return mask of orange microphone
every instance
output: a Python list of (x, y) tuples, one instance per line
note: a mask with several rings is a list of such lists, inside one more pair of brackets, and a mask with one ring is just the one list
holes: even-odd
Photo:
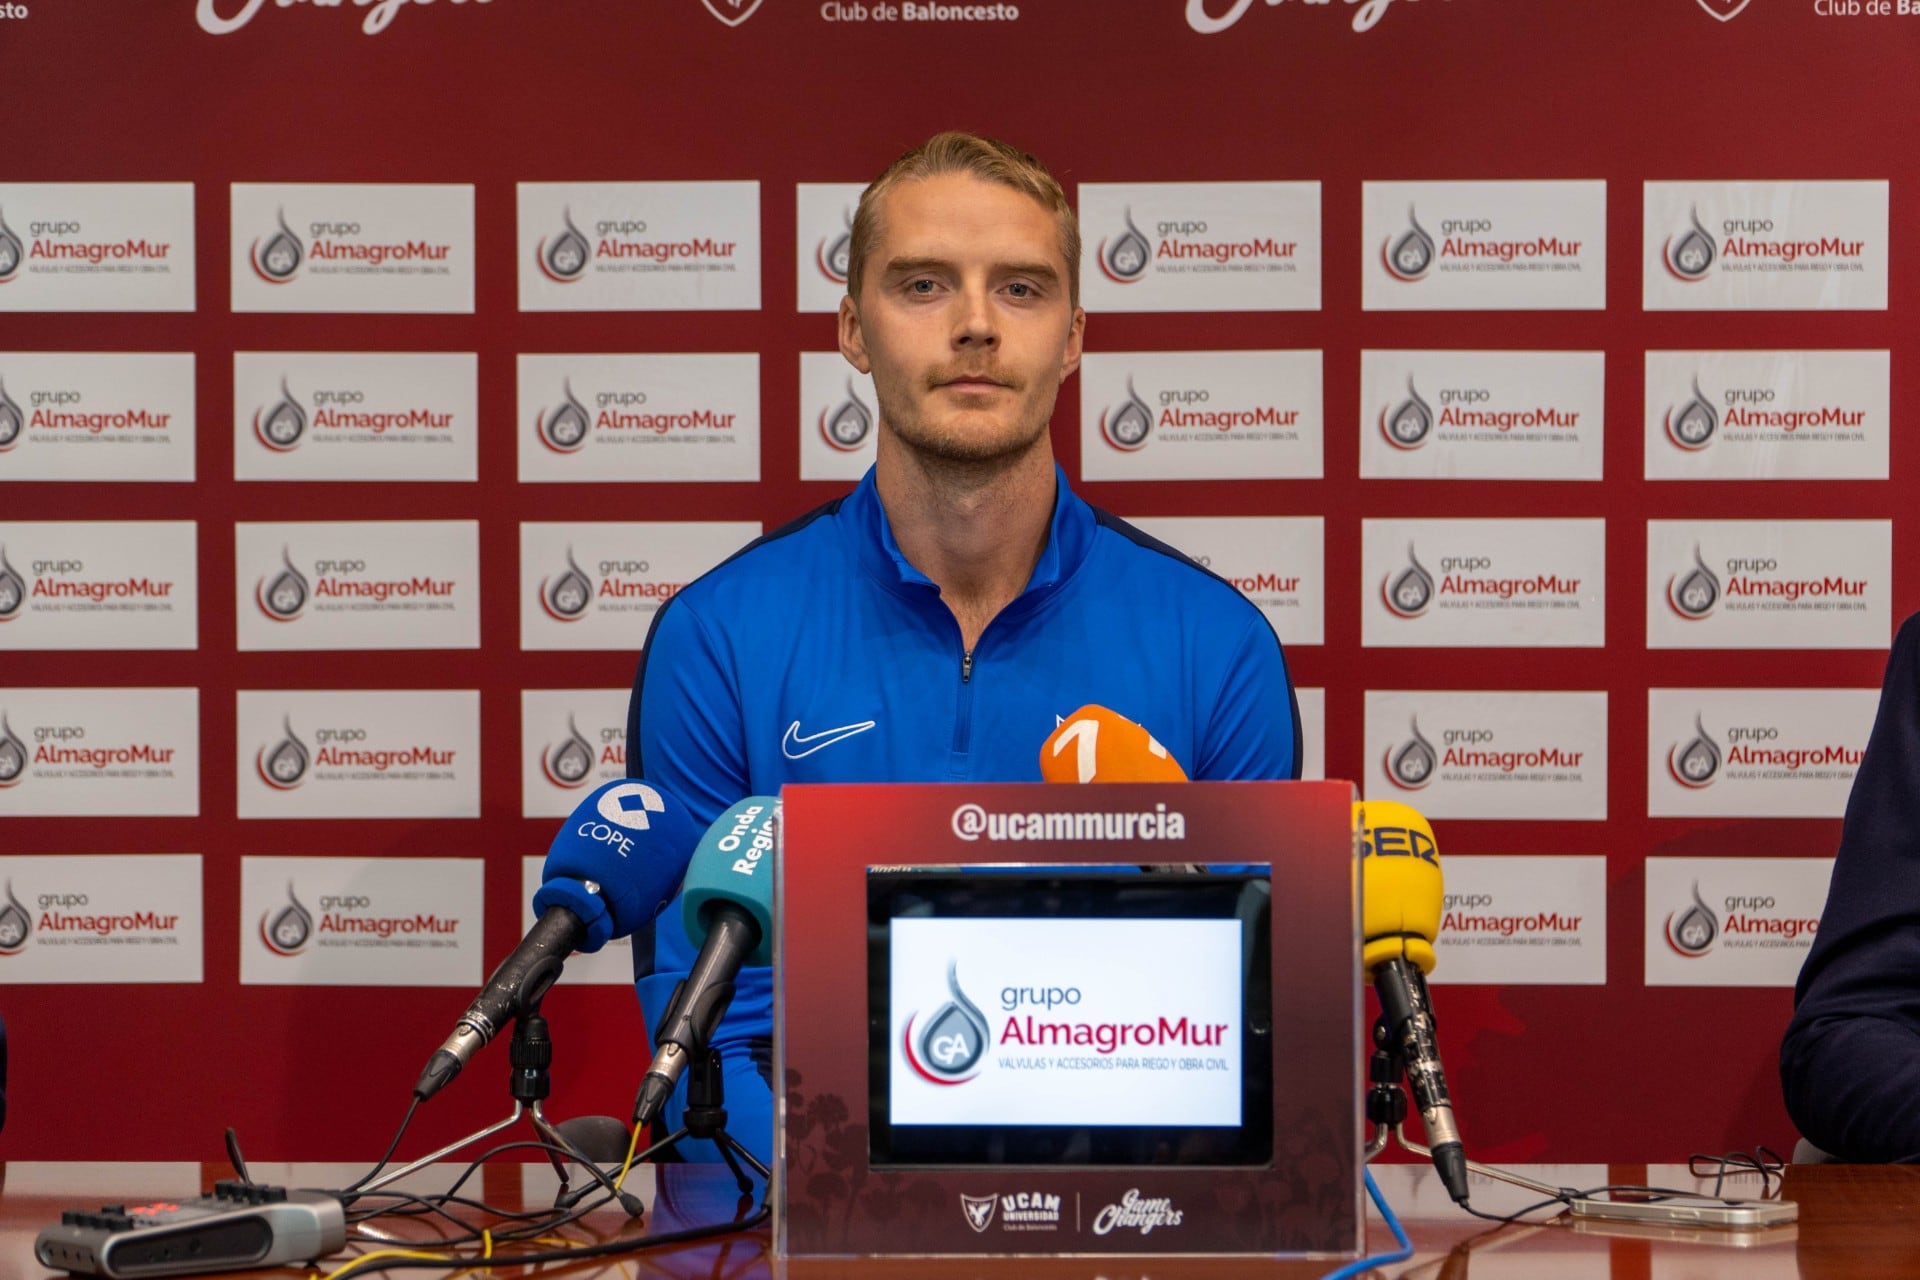
[(1189, 776), (1168, 751), (1142, 726), (1103, 706), (1088, 704), (1065, 719), (1044, 742), (1040, 751), (1040, 766), (1043, 779), (1049, 782), (1186, 782)]

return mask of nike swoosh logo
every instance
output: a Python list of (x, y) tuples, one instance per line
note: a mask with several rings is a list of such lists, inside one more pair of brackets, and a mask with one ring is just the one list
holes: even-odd
[(791, 722), (780, 747), (787, 759), (797, 760), (875, 727), (877, 723), (870, 720), (821, 731), (805, 736), (800, 734), (800, 721)]

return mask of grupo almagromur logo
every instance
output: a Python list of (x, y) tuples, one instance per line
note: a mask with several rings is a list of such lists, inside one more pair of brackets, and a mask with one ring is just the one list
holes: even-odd
[(542, 238), (536, 249), (537, 262), (540, 270), (550, 279), (558, 283), (572, 283), (581, 278), (591, 261), (593, 254), (591, 243), (571, 220), (570, 209), (564, 209), (562, 218), (563, 228), (557, 234)]
[(1135, 284), (1143, 277), (1153, 260), (1154, 253), (1151, 243), (1132, 221), (1130, 207), (1123, 214), (1123, 229), (1120, 235), (1101, 242), (1096, 257), (1101, 270), (1110, 280), (1120, 284)]
[(1143, 448), (1149, 443), (1154, 423), (1153, 410), (1138, 396), (1131, 378), (1128, 378), (1126, 399), (1103, 410), (1099, 424), (1103, 438), (1110, 447), (1123, 452), (1134, 452)]
[(1390, 782), (1402, 790), (1414, 791), (1423, 789), (1432, 783), (1437, 768), (1438, 756), (1433, 746), (1420, 731), (1416, 716), (1410, 718), (1410, 733), (1408, 738), (1389, 747), (1383, 760), (1383, 768)]
[(1434, 424), (1434, 417), (1431, 407), (1420, 395), (1410, 374), (1407, 384), (1407, 395), (1397, 404), (1383, 409), (1379, 424), (1383, 438), (1394, 448), (1409, 451), (1420, 448), (1429, 440)]
[(304, 437), (308, 424), (308, 414), (290, 389), (287, 378), (282, 376), (280, 398), (270, 405), (258, 407), (253, 416), (253, 430), (257, 440), (265, 447), (276, 452), (288, 452), (298, 447)]
[(540, 603), (545, 612), (557, 621), (573, 622), (585, 617), (596, 597), (592, 581), (577, 564), (569, 547), (566, 556), (566, 566), (561, 573), (542, 579), (539, 590)]
[(306, 257), (305, 245), (300, 238), (287, 224), (283, 208), (276, 216), (277, 228), (252, 242), (249, 255), (253, 272), (263, 281), (273, 284), (286, 284), (297, 277)]
[(1689, 226), (1668, 238), (1663, 246), (1663, 262), (1669, 274), (1684, 282), (1698, 282), (1709, 274), (1718, 256), (1717, 242), (1702, 224), (1696, 208), (1690, 211)]
[(546, 448), (559, 453), (575, 453), (584, 447), (591, 430), (591, 415), (576, 397), (568, 379), (563, 381), (563, 395), (559, 403), (542, 409), (535, 422), (537, 437)]
[(575, 790), (590, 782), (595, 761), (592, 746), (578, 730), (574, 716), (569, 713), (566, 734), (559, 742), (548, 744), (542, 751), (542, 770), (549, 782), (558, 787)]
[(313, 916), (297, 897), (292, 880), (287, 885), (287, 905), (264, 913), (260, 922), (260, 934), (262, 942), (270, 951), (280, 956), (291, 957), (304, 951), (312, 940), (314, 929)]
[(1692, 904), (1669, 914), (1664, 927), (1665, 939), (1671, 950), (1686, 958), (1700, 958), (1711, 950), (1720, 930), (1719, 918), (1702, 899), (1697, 882), (1692, 886)]
[(1671, 406), (1665, 417), (1665, 433), (1672, 444), (1686, 452), (1697, 452), (1706, 448), (1711, 444), (1719, 425), (1719, 413), (1710, 400), (1702, 391), (1696, 376), (1692, 385), (1692, 397), (1685, 402)]
[(1667, 587), (1667, 601), (1673, 612), (1690, 621), (1704, 619), (1714, 612), (1720, 600), (1722, 588), (1719, 579), (1705, 563), (1696, 544), (1693, 567), (1671, 576)]
[(307, 747), (291, 727), (290, 716), (283, 719), (283, 735), (277, 742), (261, 746), (256, 755), (256, 772), (264, 783), (275, 790), (288, 791), (299, 787), (306, 780), (311, 758)]
[(1674, 744), (1670, 749), (1668, 759), (1668, 771), (1674, 781), (1685, 788), (1696, 790), (1710, 786), (1717, 778), (1723, 759), (1720, 747), (1705, 729), (1701, 716), (1696, 713), (1695, 722), (1696, 733), (1690, 740)]
[(857, 393), (851, 379), (846, 385), (846, 397), (839, 403), (823, 409), (818, 423), (822, 438), (832, 448), (841, 452), (853, 452), (862, 447), (871, 435), (874, 423), (874, 412)]
[(947, 1086), (962, 1084), (976, 1076), (989, 1041), (990, 1029), (984, 1014), (963, 992), (957, 980), (957, 962), (949, 962), (946, 982), (952, 997), (923, 1022), (916, 1012), (907, 1019), (901, 1048), (911, 1069), (931, 1083)]
[(1382, 581), (1381, 594), (1384, 607), (1395, 616), (1405, 619), (1419, 618), (1429, 610), (1435, 597), (1436, 587), (1432, 575), (1418, 559), (1413, 544), (1409, 542), (1406, 566), (1396, 573), (1390, 574)]
[(1437, 256), (1435, 243), (1430, 235), (1418, 221), (1414, 208), (1410, 205), (1408, 211), (1407, 228), (1396, 237), (1390, 237), (1382, 244), (1382, 263), (1389, 275), (1403, 282), (1414, 282), (1425, 278), (1430, 272)]
[(5, 901), (0, 904), (0, 956), (14, 955), (24, 949), (32, 932), (32, 918), (13, 893), (11, 879), (5, 885)]

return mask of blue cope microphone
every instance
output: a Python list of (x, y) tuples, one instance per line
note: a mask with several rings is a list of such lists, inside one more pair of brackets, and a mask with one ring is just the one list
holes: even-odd
[(696, 844), (695, 825), (685, 806), (664, 790), (643, 781), (624, 779), (601, 786), (582, 800), (554, 838), (543, 871), (544, 883), (532, 901), (540, 917), (515, 950), (499, 965), (419, 1076), (413, 1092), (423, 1100), (438, 1092), (511, 1019), (535, 1007), (559, 975), (569, 953), (598, 951), (611, 938), (629, 935), (659, 915), (687, 869)]
[(671, 1096), (694, 1053), (706, 1049), (734, 994), (734, 980), (744, 964), (770, 965), (772, 946), (772, 876), (779, 801), (756, 795), (742, 800), (723, 813), (700, 839), (687, 870), (682, 891), (682, 918), (690, 940), (701, 940), (701, 949), (686, 977), (676, 987), (654, 1036), (656, 1053), (635, 1099), (634, 1127), (650, 1125)]

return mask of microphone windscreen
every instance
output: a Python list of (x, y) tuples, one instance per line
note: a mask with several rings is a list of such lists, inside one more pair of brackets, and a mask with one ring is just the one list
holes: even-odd
[(719, 817), (699, 839), (682, 888), (683, 922), (690, 940), (697, 946), (703, 943), (709, 930), (713, 906), (724, 901), (745, 910), (760, 927), (759, 945), (745, 963), (756, 965), (770, 965), (773, 945), (772, 893), (773, 864), (780, 804), (773, 797), (751, 796), (736, 803)]
[(1362, 966), (1367, 973), (1390, 959), (1405, 958), (1424, 973), (1433, 971), (1436, 960), (1432, 944), (1438, 933), (1444, 900), (1444, 882), (1432, 828), (1422, 813), (1398, 801), (1370, 800), (1354, 804), (1354, 817), (1361, 841), (1363, 953)]
[[(683, 878), (698, 841), (698, 831), (684, 803), (656, 785), (630, 778), (603, 784), (580, 802), (553, 839), (543, 870), (543, 886), (533, 899), (536, 914), (553, 905), (565, 905), (581, 918), (589, 933), (582, 951), (593, 952), (611, 938), (629, 936), (659, 915)], [(600, 887), (597, 895), (585, 887), (589, 880)]]
[(625, 1123), (616, 1117), (601, 1115), (590, 1115), (571, 1118), (556, 1125), (556, 1129), (582, 1155), (592, 1163), (607, 1164), (624, 1160), (631, 1144), (631, 1131)]
[(1101, 705), (1087, 704), (1065, 719), (1044, 742), (1039, 754), (1042, 778), (1049, 782), (1176, 782), (1189, 780), (1185, 771), (1169, 752), (1142, 726)]

